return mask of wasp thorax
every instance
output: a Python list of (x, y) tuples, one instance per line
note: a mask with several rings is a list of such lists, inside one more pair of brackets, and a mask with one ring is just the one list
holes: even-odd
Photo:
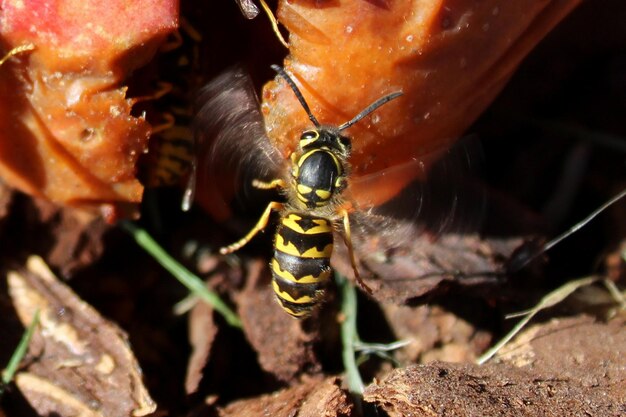
[(337, 193), (343, 188), (345, 172), (344, 162), (348, 155), (350, 147), (349, 139), (332, 130), (321, 128), (304, 132), (300, 138), (300, 147), (301, 153), (299, 157), (294, 158), (293, 175), (293, 182), (295, 186), (296, 195), (299, 201), (309, 208), (321, 207), (327, 205)]

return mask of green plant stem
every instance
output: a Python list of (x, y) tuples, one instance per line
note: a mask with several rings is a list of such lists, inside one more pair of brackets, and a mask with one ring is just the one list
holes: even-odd
[(346, 279), (339, 274), (335, 274), (337, 283), (341, 293), (341, 308), (343, 316), (343, 321), (341, 322), (342, 356), (344, 366), (346, 373), (347, 382), (349, 391), (355, 394), (362, 395), (364, 390), (364, 384), (358, 369), (355, 354), (355, 344), (359, 341), (356, 324), (357, 322), (357, 296), (355, 287)]
[(161, 265), (167, 270), (182, 284), (194, 294), (211, 306), (222, 315), (228, 324), (237, 328), (242, 328), (242, 324), (239, 318), (216, 293), (208, 289), (202, 280), (179, 263), (164, 250), (146, 231), (127, 221), (124, 221), (119, 223), (123, 229), (133, 236), (136, 242), (147, 252)]

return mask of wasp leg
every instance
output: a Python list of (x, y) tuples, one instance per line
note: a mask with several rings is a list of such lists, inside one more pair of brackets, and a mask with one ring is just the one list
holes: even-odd
[(283, 37), (278, 27), (278, 22), (270, 8), (264, 0), (260, 0), (261, 5), (268, 17), (270, 21), (273, 30), (279, 41), (285, 48), (290, 49), (288, 44)]
[(283, 208), (283, 204), (278, 202), (270, 202), (257, 223), (243, 238), (236, 242), (230, 245), (223, 247), (219, 250), (220, 254), (228, 254), (238, 250), (246, 244), (259, 232), (265, 228), (269, 220), (270, 215), (273, 210), (280, 210)]
[(350, 223), (347, 209), (340, 210), (340, 212), (343, 217), (344, 236), (344, 240), (346, 244), (348, 250), (351, 263), (354, 272), (355, 278), (360, 287), (369, 294), (372, 294), (372, 291), (365, 283), (361, 278), (358, 272), (354, 251), (351, 239), (351, 234)]
[(188, 20), (181, 16), (180, 19), (180, 29), (188, 36), (193, 40), (195, 44), (199, 44), (203, 38), (201, 34)]
[(21, 53), (34, 50), (35, 48), (34, 44), (29, 43), (29, 44), (22, 45), (14, 48), (7, 53), (4, 57), (0, 58), (0, 66), (4, 64), (8, 59)]
[(285, 188), (285, 184), (284, 180), (280, 179), (276, 179), (269, 182), (265, 182), (260, 180), (255, 179), (254, 181), (253, 179), (252, 185), (256, 188), (265, 190), (269, 189), (280, 188)]
[(175, 122), (176, 122), (174, 115), (166, 112), (162, 114), (164, 121), (161, 123), (153, 125), (152, 128), (151, 134), (154, 134), (162, 132), (170, 129), (175, 126)]
[(166, 40), (160, 47), (159, 52), (162, 53), (166, 53), (177, 49), (181, 47), (184, 42), (179, 29), (170, 34), (170, 39)]
[(145, 95), (141, 96), (133, 97), (133, 104), (139, 103), (147, 101), (157, 100), (166, 95), (172, 92), (174, 86), (171, 82), (159, 81), (155, 90), (155, 91), (150, 94)]

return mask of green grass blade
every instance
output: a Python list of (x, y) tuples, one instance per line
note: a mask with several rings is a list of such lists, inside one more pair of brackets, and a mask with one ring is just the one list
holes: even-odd
[(207, 288), (205, 284), (201, 279), (179, 263), (172, 257), (144, 230), (130, 222), (124, 221), (119, 223), (123, 229), (133, 236), (136, 242), (147, 252), (154, 257), (155, 260), (167, 270), (183, 285), (195, 295), (213, 307), (216, 311), (222, 315), (229, 325), (238, 328), (242, 328), (242, 324), (239, 318), (217, 294)]
[(513, 327), (513, 329), (491, 348), (477, 359), (477, 364), (482, 365), (490, 359), (505, 345), (514, 337), (518, 334), (525, 325), (538, 313), (542, 310), (553, 306), (561, 302), (579, 288), (592, 284), (600, 279), (598, 276), (592, 276), (571, 281), (554, 290), (543, 297), (536, 306), (526, 312), (525, 317)]
[(36, 311), (30, 324), (24, 333), (16, 349), (12, 355), (7, 366), (2, 373), (2, 385), (0, 388), (0, 394), (3, 392), (2, 387), (10, 383), (12, 380), (22, 360), (26, 354), (35, 329), (39, 321), (39, 310)]

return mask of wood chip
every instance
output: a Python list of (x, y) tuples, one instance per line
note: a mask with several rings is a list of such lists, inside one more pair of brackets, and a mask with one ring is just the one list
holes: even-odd
[(40, 313), (40, 323), (31, 343), (26, 368), (16, 376), (16, 384), (33, 408), (42, 415), (77, 416), (144, 416), (154, 412), (156, 406), (142, 382), (141, 370), (130, 348), (126, 334), (114, 324), (106, 320), (55, 277), (41, 258), (32, 255), (27, 262), (25, 270), (9, 272), (7, 277), (10, 296), (21, 322), (26, 327), (38, 309)]

